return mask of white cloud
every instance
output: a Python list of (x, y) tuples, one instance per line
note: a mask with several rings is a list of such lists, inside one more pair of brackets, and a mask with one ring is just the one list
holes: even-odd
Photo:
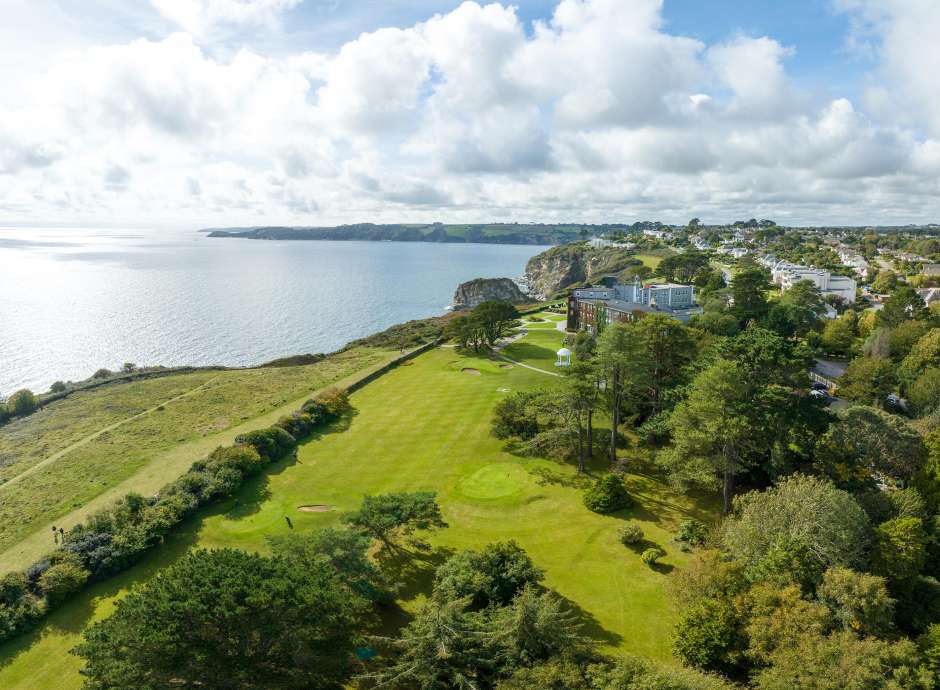
[(423, 41), (416, 31), (388, 28), (360, 36), (357, 40), (347, 43), (325, 67), (325, 83), (317, 92), (320, 115), (327, 124), (338, 130), (355, 133), (361, 130), (368, 132), (380, 132), (405, 125), (418, 109), (421, 89), (429, 76), (430, 59)]
[(708, 61), (721, 83), (733, 92), (732, 110), (741, 115), (753, 118), (762, 118), (766, 116), (778, 116), (783, 112), (791, 112), (798, 104), (799, 97), (785, 72), (783, 60), (794, 53), (793, 48), (786, 48), (776, 41), (767, 37), (754, 38), (739, 36), (731, 41), (712, 47), (708, 52)]
[(923, 126), (935, 137), (940, 137), (940, 91), (937, 87), (936, 75), (940, 72), (940, 45), (936, 40), (940, 32), (940, 4), (934, 0), (838, 0), (838, 4), (845, 10), (852, 13), (856, 20), (856, 31), (852, 38), (855, 44), (864, 44), (880, 59), (880, 66), (875, 76), (877, 81), (870, 89), (866, 100), (869, 107), (884, 118), (907, 124)]
[(702, 66), (698, 57), (704, 46), (698, 41), (665, 33), (660, 30), (662, 0), (638, 0), (631, 2), (616, 0), (562, 0), (549, 24), (537, 24), (534, 36), (508, 67), (519, 83), (540, 97), (554, 101), (558, 123), (565, 126), (619, 125), (638, 126), (652, 123), (670, 115), (669, 101), (678, 93), (684, 92), (702, 77)]
[(365, 32), (332, 53), (311, 52), (273, 56), (205, 41), (206, 32), (223, 23), (268, 23), (298, 2), (159, 2), (160, 10), (193, 32), (89, 48), (75, 47), (45, 70), (25, 94), (0, 93), (0, 216), (7, 220), (129, 220), (202, 224), (319, 223), (414, 219), (627, 220), (645, 216), (677, 221), (696, 214), (711, 220), (760, 215), (807, 222), (933, 220), (940, 215), (936, 178), (940, 165), (940, 94), (920, 74), (936, 72), (934, 48), (921, 43), (921, 62), (904, 46), (934, 20), (933, 4), (842, 0), (883, 56), (865, 104), (819, 98), (787, 73), (791, 49), (770, 36), (738, 35), (711, 46), (665, 29), (659, 0), (561, 0), (551, 17), (527, 30), (511, 5), (467, 3), (417, 24)]
[(196, 34), (203, 34), (219, 25), (232, 24), (272, 25), (280, 14), (301, 4), (304, 0), (150, 0), (153, 7), (167, 19), (189, 32)]

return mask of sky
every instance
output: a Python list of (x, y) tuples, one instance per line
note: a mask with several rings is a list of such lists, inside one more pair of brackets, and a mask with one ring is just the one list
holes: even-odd
[(924, 0), (519, 0), (511, 4), (423, 0), (0, 0), (0, 224), (209, 228), (277, 224), (324, 225), (358, 222), (685, 222), (695, 216), (710, 224), (761, 216), (792, 225), (837, 224), (873, 225), (940, 222), (940, 1)]

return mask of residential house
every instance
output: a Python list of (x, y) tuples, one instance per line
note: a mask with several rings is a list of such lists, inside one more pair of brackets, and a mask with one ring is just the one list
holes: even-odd
[(940, 303), (940, 288), (925, 288), (923, 289), (918, 289), (917, 292), (928, 307), (934, 304)]
[(870, 266), (864, 257), (854, 252), (843, 250), (839, 252), (840, 261), (844, 265), (850, 267), (864, 280), (868, 280)]

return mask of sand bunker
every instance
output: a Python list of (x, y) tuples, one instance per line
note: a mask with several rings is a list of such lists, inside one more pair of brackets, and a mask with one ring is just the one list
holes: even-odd
[(502, 364), (501, 366), (500, 364), (500, 369), (512, 369), (514, 365), (510, 364)]
[(317, 513), (327, 512), (331, 511), (333, 507), (329, 505), (319, 504), (311, 504), (309, 505), (303, 505), (298, 507), (298, 510), (302, 512)]
[(461, 369), (463, 373), (471, 375), (478, 376), (480, 375), (480, 371), (478, 370), (479, 369), (466, 367)]

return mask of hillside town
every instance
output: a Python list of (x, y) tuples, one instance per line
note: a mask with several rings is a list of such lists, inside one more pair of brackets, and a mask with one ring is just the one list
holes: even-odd
[[(567, 328), (596, 333), (609, 323), (631, 321), (645, 313), (664, 313), (686, 324), (707, 322), (708, 297), (716, 295), (714, 280), (709, 291), (704, 283), (714, 271), (721, 275), (719, 288), (731, 288), (736, 273), (753, 268), (763, 271), (772, 295), (782, 296), (798, 285), (811, 288), (821, 300), (817, 316), (824, 320), (837, 319), (849, 309), (859, 312), (880, 310), (891, 291), (899, 285), (909, 285), (928, 308), (940, 302), (940, 230), (935, 226), (903, 228), (784, 228), (769, 220), (740, 221), (731, 225), (707, 226), (695, 219), (685, 226), (643, 222), (585, 240), (589, 251), (654, 256), (658, 262), (672, 256), (671, 264), (691, 263), (698, 267), (682, 280), (658, 281), (671, 276), (653, 275), (638, 262), (625, 271), (591, 275), (584, 282), (573, 284), (567, 296)], [(734, 295), (724, 295), (724, 306), (733, 306)]]

